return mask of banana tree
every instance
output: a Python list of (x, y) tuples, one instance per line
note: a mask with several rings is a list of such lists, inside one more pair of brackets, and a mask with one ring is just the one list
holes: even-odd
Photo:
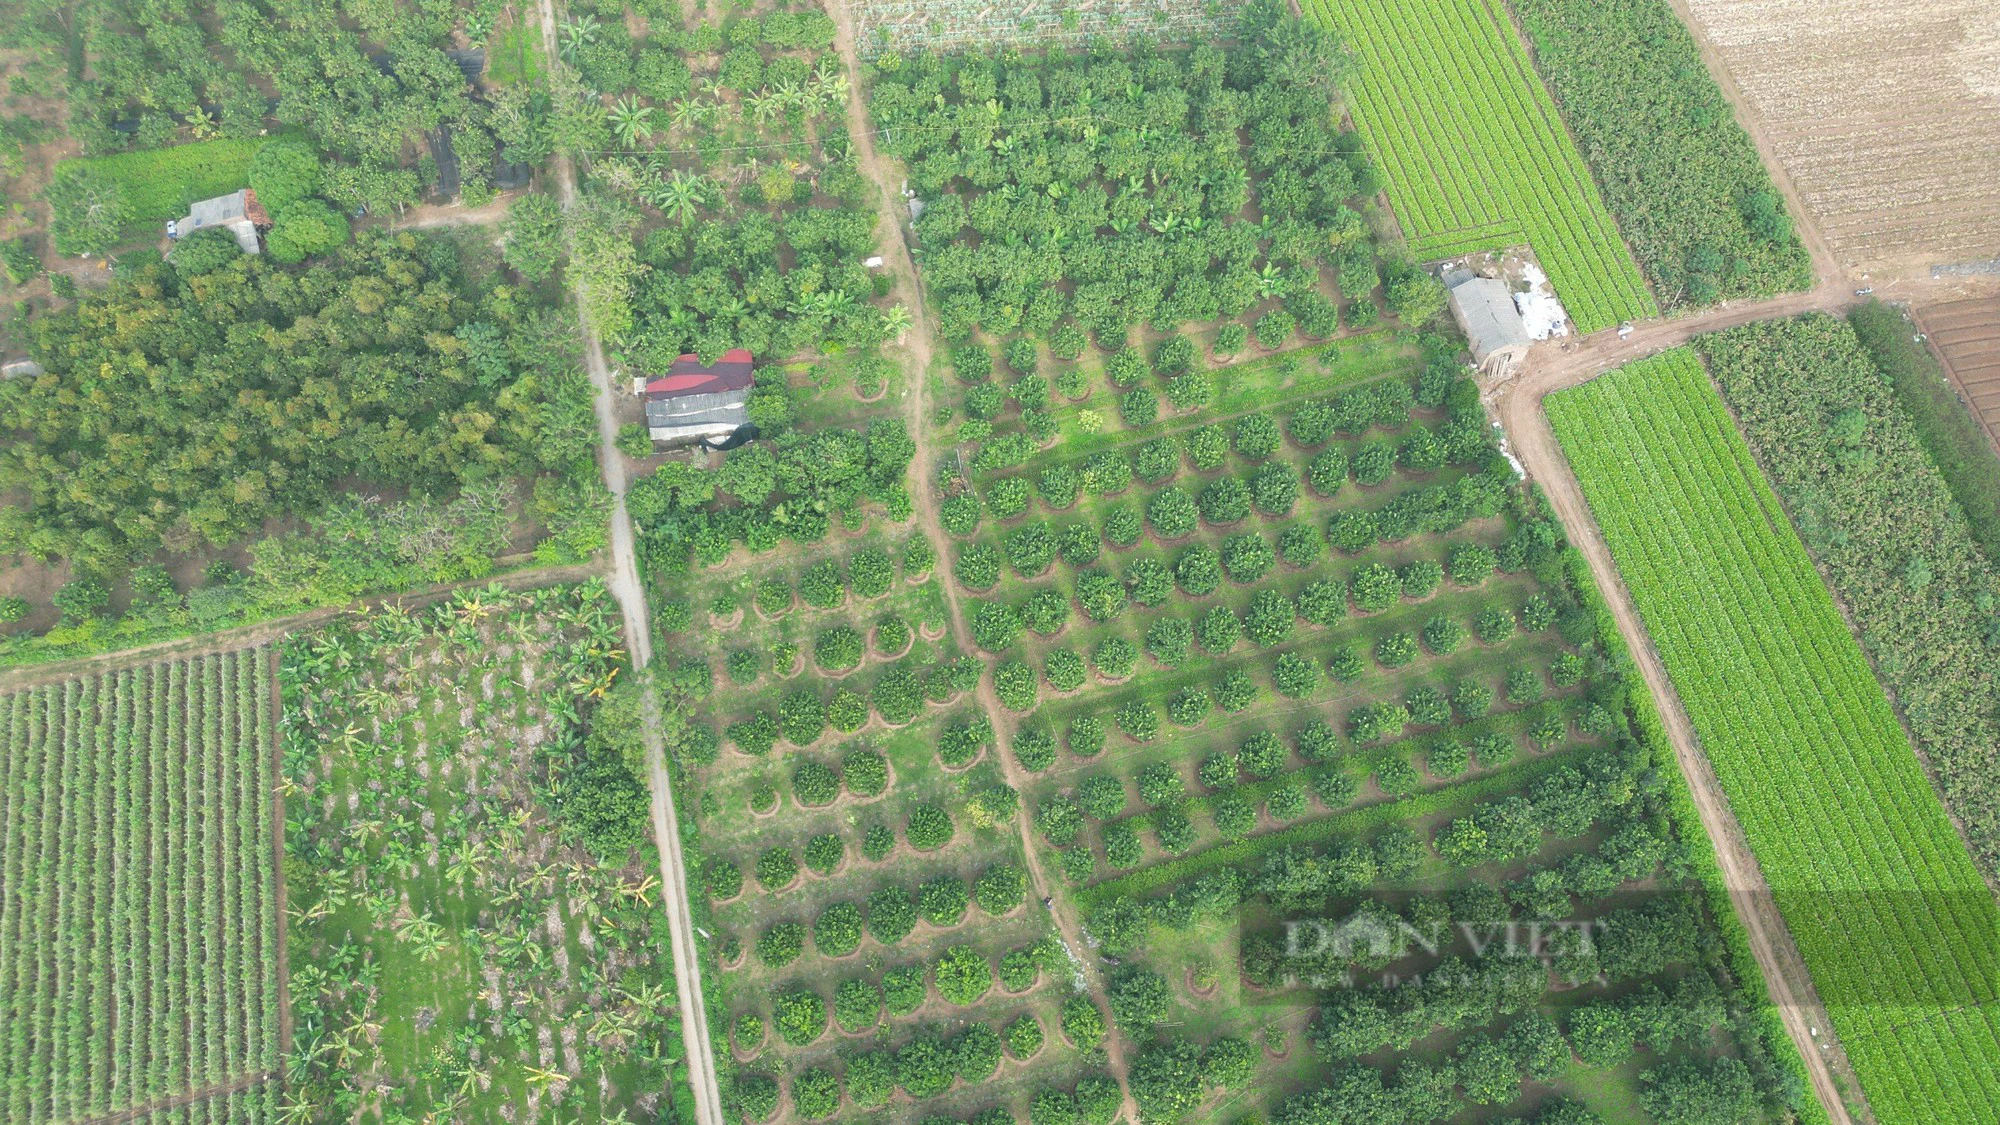
[(649, 201), (663, 213), (685, 227), (691, 224), (710, 197), (708, 181), (703, 177), (676, 169), (669, 178), (659, 183), (649, 197)]
[(636, 94), (626, 94), (608, 111), (607, 118), (615, 135), (623, 147), (630, 149), (639, 147), (651, 139), (654, 131), (651, 121), (654, 112), (652, 107), (641, 104)]
[(1260, 300), (1284, 295), (1286, 286), (1282, 272), (1274, 262), (1267, 261), (1255, 275), (1257, 296)]
[(575, 65), (576, 58), (583, 48), (594, 42), (601, 27), (599, 20), (593, 15), (587, 13), (565, 23), (560, 30), (559, 54), (564, 62)]

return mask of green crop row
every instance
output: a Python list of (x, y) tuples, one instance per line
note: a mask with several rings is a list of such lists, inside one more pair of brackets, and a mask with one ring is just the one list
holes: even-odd
[(1478, 777), (1290, 826), (1277, 831), (1218, 846), (1091, 886), (1073, 896), (1083, 913), (1121, 896), (1141, 896), (1221, 867), (1241, 867), (1260, 856), (1280, 848), (1310, 845), (1332, 839), (1353, 837), (1372, 830), (1468, 805), (1475, 800), (1518, 791), (1530, 782), (1570, 762), (1577, 753), (1567, 750), (1521, 760)]
[(278, 1053), (275, 904), (271, 794), (270, 667), (263, 651), (249, 650), (40, 687), (0, 699), (0, 869), (9, 892), (0, 898), (0, 1057), (9, 1076), (0, 1117), (26, 1123), (99, 1117), (276, 1066)]
[(1585, 333), (1659, 313), (1574, 143), (1570, 140), (1508, 17), (1495, 0), (1307, 0), (1306, 16), (1339, 31), (1361, 63), (1350, 86), (1355, 124), (1385, 172), (1391, 202), (1414, 251), (1429, 257), (1497, 248), (1526, 238), (1576, 323)]
[(2000, 913), (1934, 794), (1869, 666), (1694, 353), (1678, 349), (1548, 400), (1552, 421), (1641, 614), (1736, 813), (1879, 1119), (1886, 1124), (1977, 1119), (2000, 1099), (2000, 1010), (1995, 999)]

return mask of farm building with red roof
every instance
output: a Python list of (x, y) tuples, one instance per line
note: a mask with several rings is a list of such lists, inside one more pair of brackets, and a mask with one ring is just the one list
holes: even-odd
[(724, 443), (748, 425), (747, 395), (753, 384), (751, 352), (733, 348), (712, 364), (703, 364), (696, 355), (681, 355), (664, 375), (640, 381), (649, 433), (654, 441), (668, 445), (692, 442)]

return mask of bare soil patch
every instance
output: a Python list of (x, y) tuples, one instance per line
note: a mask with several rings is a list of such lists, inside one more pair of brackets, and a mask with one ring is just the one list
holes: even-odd
[(2000, 259), (2000, 181), (1989, 173), (2000, 160), (2000, 10), (1986, 0), (1883, 0), (1865, 5), (1838, 0), (1677, 0), (1726, 71), (1751, 130), (1777, 158), (1845, 270), (1902, 272), (1931, 265)]
[(2000, 297), (1950, 302), (1912, 310), (1943, 363), (1960, 398), (1970, 407), (1996, 448), (2000, 451)]

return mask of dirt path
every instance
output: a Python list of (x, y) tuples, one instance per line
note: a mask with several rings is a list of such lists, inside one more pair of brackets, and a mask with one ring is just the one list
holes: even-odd
[(163, 1111), (189, 1105), (242, 1090), (277, 1077), (280, 1072), (267, 1070), (246, 1073), (228, 1081), (201, 1087), (101, 1116), (77, 1119), (73, 1125), (116, 1125), (137, 1120)]
[[(851, 80), (846, 115), (859, 169), (878, 188), (878, 245), (893, 279), (895, 299), (911, 313), (912, 325), (900, 343), (911, 384), (905, 392), (905, 418), (915, 444), (913, 500), (918, 524), (932, 547), (954, 637), (964, 652), (976, 652), (956, 584), (949, 579), (950, 544), (939, 519), (934, 485), (937, 450), (926, 416), (933, 353), (931, 320), (903, 233), (902, 175), (877, 149), (866, 113), (853, 16), (845, 0), (828, 0), (826, 7), (835, 24), (835, 47)], [(1093, 1000), (1109, 1021), (1109, 1007), (1102, 974), (1083, 936), (1080, 916), (1065, 896), (1054, 896), (1033, 838), (1030, 816), (1025, 807), (1016, 821), (1034, 898), (1050, 902), (1049, 916), (1076, 957)], [(1129, 1090), (1124, 1044), (1119, 1035), (1106, 1036), (1107, 1069), (1125, 1095), (1121, 1113), (1126, 1120), (1138, 1121), (1138, 1107)], [(989, 677), (982, 679), (976, 698), (997, 733), (1009, 728)], [(1018, 793), (1026, 791), (1028, 781), (1010, 755), (996, 747), (994, 752), (1006, 783)]]
[(1584, 336), (1536, 344), (1518, 379), (1487, 394), (1496, 404), (1512, 397), (1527, 396), (1538, 406), (1543, 395), (1583, 382), (1617, 367), (1691, 341), (1696, 336), (1763, 320), (1796, 316), (1815, 311), (1837, 314), (1858, 301), (1851, 289), (1835, 281), (1805, 292), (1765, 300), (1727, 304), (1696, 315), (1636, 323), (1628, 337), (1620, 338), (1618, 329), (1609, 329)]
[[(1744, 925), (1772, 1001), (1805, 1064), (1815, 1094), (1835, 1125), (1864, 1125), (1872, 1120), (1826, 1013), (1762, 873), (1682, 707), (1551, 428), (1541, 402), (1547, 394), (1586, 382), (1604, 371), (1690, 340), (1693, 336), (1743, 323), (1812, 311), (1841, 312), (1845, 304), (1837, 287), (1822, 286), (1813, 292), (1638, 327), (1628, 340), (1618, 340), (1615, 331), (1584, 338), (1563, 351), (1544, 345), (1531, 358), (1527, 374), (1492, 398), (1492, 405), (1508, 437), (1510, 447), (1531, 479), (1540, 485), (1572, 541), (1586, 559), (1608, 607), (1653, 696), (1705, 831), (1714, 847), (1732, 905)], [(1854, 1089), (1857, 1108), (1850, 1107), (1845, 1091)]]
[(378, 225), (394, 230), (429, 229), (476, 225), (497, 226), (502, 221), (513, 202), (526, 192), (515, 191), (502, 193), (486, 205), (476, 208), (468, 208), (457, 205), (421, 205), (410, 208), (400, 214), (373, 221)]
[[(657, 694), (648, 688), (642, 692), (643, 732), (654, 835), (659, 849), (663, 905), (667, 917), (688, 1068), (698, 1125), (724, 1125), (725, 1119), (701, 982), (700, 956), (690, 909), (688, 877), (665, 754)], [(615, 444), (619, 426), (613, 387), (599, 337), (587, 320), (582, 323), (586, 366), (596, 392), (595, 409), (600, 437), (600, 463), (604, 482), (612, 497), (609, 587), (620, 608), (634, 674), (642, 674), (651, 660), (650, 620), (636, 560), (635, 536), (626, 501), (628, 483), (624, 459)], [(568, 156), (558, 151), (551, 160), (561, 207), (568, 212), (576, 203), (576, 172)], [(538, 0), (547, 57), (558, 58), (554, 0)], [(581, 278), (571, 277), (582, 310)]]
[(331, 606), (243, 626), (62, 661), (0, 669), (0, 691), (9, 692), (141, 664), (227, 652), (272, 643), (293, 632), (316, 625), (357, 609), (392, 604), (407, 606), (423, 605), (464, 589), (481, 589), (494, 584), (513, 591), (582, 581), (600, 575), (603, 568), (595, 562), (565, 566), (534, 568), (442, 585), (411, 592), (380, 595), (337, 606)]

